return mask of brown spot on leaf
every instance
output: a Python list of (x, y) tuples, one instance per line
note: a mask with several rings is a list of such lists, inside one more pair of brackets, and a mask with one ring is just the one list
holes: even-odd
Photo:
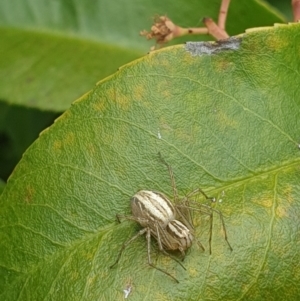
[(35, 191), (35, 189), (31, 186), (27, 186), (25, 192), (25, 196), (24, 201), (29, 204), (30, 202), (31, 204)]

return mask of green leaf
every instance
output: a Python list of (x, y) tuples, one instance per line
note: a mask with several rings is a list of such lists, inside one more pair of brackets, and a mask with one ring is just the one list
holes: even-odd
[[(138, 57), (141, 52), (130, 51), (90, 41), (85, 41), (74, 38), (58, 36), (57, 34), (41, 33), (21, 30), (2, 28), (0, 32), (2, 39), (2, 53), (0, 63), (0, 98), (11, 101), (20, 105), (57, 112), (61, 112), (68, 108), (71, 102), (93, 87), (99, 78), (109, 75), (121, 65), (129, 61)], [(16, 43), (19, 47), (15, 47)]]
[[(52, 2), (45, 0), (21, 0), (11, 1), (7, 0), (0, 3), (0, 33), (1, 37), (0, 62), (0, 100), (24, 106), (57, 112), (61, 112), (67, 109), (72, 101), (91, 89), (98, 80), (115, 72), (118, 67), (140, 56), (148, 51), (153, 42), (148, 42), (139, 35), (140, 30), (151, 28), (151, 19), (157, 14), (168, 14), (174, 21), (183, 26), (201, 26), (201, 19), (205, 16), (211, 16), (216, 20), (218, 15), (220, 0), (190, 1), (187, 5), (185, 0), (175, 1), (150, 1), (146, 2), (141, 0), (128, 2), (96, 0), (92, 2), (86, 1), (80, 2), (59, 0)], [(241, 33), (247, 28), (255, 26), (272, 25), (276, 22), (283, 22), (283, 18), (258, 1), (232, 1), (227, 21), (229, 34)], [(187, 37), (173, 42), (177, 43), (192, 39)], [(204, 37), (191, 37), (198, 40)]]
[[(299, 138), (299, 67), (300, 23), (252, 31), (236, 39), (211, 46), (207, 44), (169, 47), (152, 53), (123, 67), (112, 76), (100, 82), (95, 89), (74, 103), (27, 151), (10, 178), (0, 199), (0, 300), (122, 300), (125, 287), (132, 285), (131, 300), (296, 300), (300, 294), (299, 282), (300, 241)], [(195, 221), (199, 239), (207, 249), (204, 253), (194, 244), (184, 260), (185, 271), (177, 262), (159, 253), (156, 243), (151, 244), (153, 261), (178, 279), (180, 283), (175, 283), (171, 278), (147, 265), (147, 250), (145, 237), (140, 237), (126, 248), (117, 266), (111, 269), (122, 244), (141, 228), (129, 220), (117, 225), (115, 213), (130, 214), (130, 197), (140, 189), (151, 189), (164, 192), (171, 197), (172, 189), (166, 168), (158, 159), (158, 151), (173, 168), (178, 190), (181, 197), (199, 186), (210, 196), (216, 197), (215, 208), (223, 213), (229, 240), (233, 248), (231, 253), (224, 240), (219, 219), (215, 215), (211, 256), (208, 251), (209, 222), (206, 216), (196, 213)], [(214, 50), (213, 54), (203, 53)]]
[(277, 8), (280, 13), (284, 14), (287, 20), (291, 21), (293, 20), (292, 9), (291, 1), (289, 0), (268, 0), (269, 3), (273, 6)]

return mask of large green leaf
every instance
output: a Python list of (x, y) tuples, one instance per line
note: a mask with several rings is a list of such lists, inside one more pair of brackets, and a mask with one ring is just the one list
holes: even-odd
[[(93, 1), (59, 0), (50, 2), (46, 0), (5, 0), (0, 2), (0, 34), (1, 38), (0, 57), (0, 100), (24, 106), (59, 112), (66, 110), (72, 101), (91, 89), (98, 80), (115, 72), (118, 67), (146, 53), (153, 44), (138, 35), (142, 29), (150, 29), (153, 16), (157, 14), (167, 14), (181, 26), (201, 26), (201, 19), (205, 16), (210, 16), (217, 19), (220, 4), (220, 0), (191, 1), (187, 4), (185, 0), (175, 1), (148, 1), (138, 0), (130, 2), (97, 0)], [(231, 3), (227, 24), (229, 34), (241, 33), (247, 28), (255, 26), (272, 25), (276, 22), (283, 22), (283, 18), (258, 1), (236, 0)], [(188, 37), (184, 39), (173, 41), (176, 43), (192, 39)], [(204, 38), (199, 36), (191, 38), (198, 39)]]
[(98, 79), (108, 75), (117, 70), (119, 66), (136, 58), (143, 53), (133, 50), (128, 50), (101, 44), (91, 41), (85, 41), (55, 34), (41, 33), (9, 28), (1, 28), (0, 33), (2, 40), (0, 67), (0, 99), (24, 106), (57, 112), (61, 112), (70, 106), (71, 101), (88, 91), (94, 86)]
[[(1, 197), (0, 220), (0, 300), (122, 300), (125, 287), (132, 284), (131, 300), (297, 300), (300, 294), (299, 282), (300, 241), (299, 136), (300, 120), (299, 115), (300, 23), (250, 32), (226, 43), (214, 45), (192, 44), (173, 46), (153, 53), (120, 69), (117, 73), (99, 83), (95, 89), (74, 103), (28, 150), (10, 178)], [(179, 280), (179, 285), (169, 277), (147, 265), (146, 241), (144, 237), (139, 238), (126, 249), (118, 265), (110, 269), (123, 242), (130, 238), (139, 228), (136, 224), (126, 221), (121, 224), (115, 223), (115, 213), (130, 213), (130, 197), (140, 189), (152, 189), (173, 195), (166, 167), (158, 160), (158, 151), (173, 168), (179, 193), (183, 195), (200, 186), (208, 195), (216, 197), (215, 208), (223, 213), (230, 242), (233, 248), (232, 253), (224, 241), (219, 219), (215, 215), (211, 256), (207, 250), (203, 252), (194, 244), (184, 260), (185, 270), (175, 261), (157, 252), (157, 245), (152, 244), (152, 257), (159, 267), (165, 269)], [(208, 218), (196, 213), (195, 221), (200, 241), (208, 248)]]
[(291, 3), (293, 1), (287, 0), (267, 0), (271, 5), (275, 7), (283, 14), (284, 14), (287, 19), (291, 21), (293, 20), (292, 6)]

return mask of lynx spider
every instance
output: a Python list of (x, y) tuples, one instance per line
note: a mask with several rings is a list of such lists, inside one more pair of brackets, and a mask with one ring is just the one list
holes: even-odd
[[(191, 210), (198, 211), (210, 216), (209, 250), (211, 255), (212, 228), (213, 226), (213, 212), (217, 213), (221, 221), (224, 234), (224, 238), (232, 252), (232, 248), (228, 240), (224, 221), (222, 213), (208, 205), (193, 202), (194, 207), (190, 205), (190, 198), (200, 193), (208, 200), (215, 200), (209, 197), (199, 188), (193, 191), (181, 200), (179, 200), (173, 172), (171, 167), (162, 157), (159, 152), (160, 160), (166, 165), (168, 169), (173, 191), (174, 204), (162, 193), (154, 191), (141, 190), (134, 195), (131, 200), (132, 216), (117, 215), (118, 222), (121, 222), (121, 218), (138, 222), (143, 228), (136, 234), (123, 244), (114, 263), (111, 268), (118, 263), (123, 252), (128, 245), (140, 236), (145, 234), (147, 241), (148, 264), (152, 267), (164, 273), (169, 276), (177, 282), (180, 282), (168, 272), (158, 267), (152, 263), (151, 256), (151, 235), (157, 240), (160, 252), (170, 257), (176, 261), (185, 269), (181, 262), (169, 254), (166, 250), (174, 251), (179, 250), (182, 255), (182, 260), (184, 259), (186, 250), (191, 246), (194, 239), (204, 251), (204, 248), (200, 242), (194, 235), (194, 228), (191, 215)], [(202, 207), (200, 209), (195, 207)]]

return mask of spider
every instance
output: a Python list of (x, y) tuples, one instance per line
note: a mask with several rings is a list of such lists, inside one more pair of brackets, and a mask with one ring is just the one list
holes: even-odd
[(171, 167), (162, 157), (159, 152), (160, 160), (167, 166), (173, 190), (174, 204), (161, 192), (146, 190), (139, 190), (131, 199), (132, 216), (117, 215), (118, 222), (121, 222), (121, 218), (138, 222), (143, 228), (136, 234), (123, 244), (115, 261), (111, 268), (115, 266), (119, 261), (122, 254), (126, 247), (141, 235), (146, 235), (147, 243), (148, 264), (152, 267), (164, 273), (172, 278), (177, 282), (180, 282), (168, 272), (158, 267), (152, 263), (151, 256), (151, 236), (157, 240), (159, 250), (164, 254), (174, 259), (185, 269), (181, 262), (169, 254), (166, 250), (171, 251), (179, 250), (182, 255), (182, 260), (184, 259), (186, 250), (191, 247), (194, 239), (204, 251), (203, 245), (195, 237), (195, 233), (191, 215), (191, 210), (198, 211), (210, 216), (210, 220), (209, 251), (211, 255), (212, 230), (213, 222), (213, 212), (219, 215), (224, 233), (224, 238), (232, 252), (232, 248), (228, 240), (224, 221), (222, 213), (208, 205), (200, 204), (190, 200), (194, 196), (200, 193), (208, 200), (215, 201), (207, 196), (202, 189), (199, 188), (190, 193), (181, 200), (179, 200), (173, 172)]

